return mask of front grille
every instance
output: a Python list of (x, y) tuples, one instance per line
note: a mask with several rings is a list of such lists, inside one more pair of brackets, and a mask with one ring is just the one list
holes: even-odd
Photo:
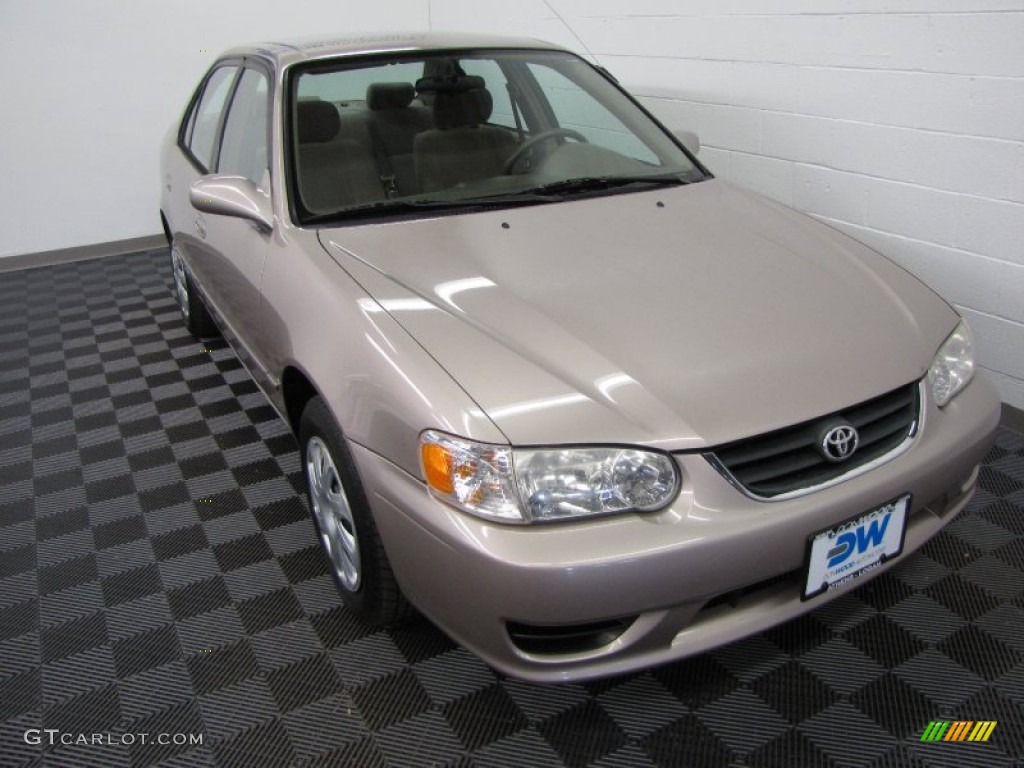
[[(847, 409), (780, 430), (717, 447), (705, 457), (720, 471), (752, 495), (765, 499), (813, 488), (825, 484), (894, 450), (916, 432), (919, 416), (919, 386), (916, 382)], [(847, 422), (856, 428), (859, 434), (859, 446), (848, 460), (836, 463), (827, 460), (819, 448), (822, 430), (833, 424)]]

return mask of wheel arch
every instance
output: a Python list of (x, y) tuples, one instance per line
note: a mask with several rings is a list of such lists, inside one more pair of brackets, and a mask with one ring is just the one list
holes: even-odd
[(306, 405), (311, 399), (320, 395), (318, 390), (306, 374), (296, 366), (290, 365), (284, 369), (281, 378), (281, 395), (285, 413), (289, 426), (296, 437), (299, 435), (301, 418)]

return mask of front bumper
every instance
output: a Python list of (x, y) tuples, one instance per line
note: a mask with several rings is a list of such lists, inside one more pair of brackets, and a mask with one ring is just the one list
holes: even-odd
[[(976, 467), (989, 449), (998, 424), (999, 403), (993, 388), (979, 376), (942, 411), (926, 398), (920, 429), (911, 449), (870, 472), (814, 494), (777, 502), (756, 501), (741, 494), (699, 455), (678, 456), (686, 480), (677, 502), (662, 512), (555, 525), (507, 526), (485, 522), (431, 499), (422, 482), (365, 448), (352, 446), (391, 563), (403, 591), (417, 607), (456, 640), (505, 673), (533, 681), (570, 681), (623, 673), (699, 653), (791, 619), (857, 587), (863, 578), (805, 602), (799, 599), (807, 536), (906, 493), (913, 494), (903, 554), (871, 572), (872, 577), (899, 563), (951, 521), (969, 500), (977, 477)], [(589, 649), (566, 652), (529, 652), (510, 638), (508, 623), (544, 628), (585, 625), (625, 618), (629, 627), (611, 641)]]

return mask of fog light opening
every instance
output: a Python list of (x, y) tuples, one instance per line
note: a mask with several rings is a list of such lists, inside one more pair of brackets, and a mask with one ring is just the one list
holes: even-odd
[(636, 617), (631, 617), (579, 624), (565, 625), (534, 625), (516, 622), (507, 622), (506, 626), (510, 638), (515, 646), (523, 652), (535, 655), (561, 655), (583, 653), (597, 650), (615, 641), (631, 626)]

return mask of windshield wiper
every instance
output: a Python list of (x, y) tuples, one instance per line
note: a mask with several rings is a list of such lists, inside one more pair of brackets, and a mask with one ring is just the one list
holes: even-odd
[(436, 207), (446, 208), (451, 207), (453, 203), (446, 201), (414, 200), (382, 200), (348, 207), (332, 212), (313, 215), (305, 218), (305, 223), (314, 223), (359, 216), (389, 213), (417, 212)]
[(430, 210), (456, 210), (475, 207), (533, 205), (556, 198), (546, 199), (542, 196), (532, 192), (528, 194), (499, 195), (442, 200), (417, 199), (413, 200), (382, 200), (345, 208), (334, 212), (313, 215), (304, 219), (305, 223), (310, 224), (368, 216), (409, 213), (419, 213)]
[(675, 174), (661, 174), (655, 175), (608, 176), (581, 177), (573, 178), (552, 182), (533, 188), (531, 192), (538, 195), (565, 195), (579, 192), (598, 191), (626, 187), (659, 186), (678, 186), (690, 183)]
[(395, 199), (381, 200), (349, 207), (333, 212), (313, 215), (305, 218), (303, 223), (312, 224), (381, 215), (409, 213), (413, 214), (431, 210), (441, 210), (456, 211), (467, 208), (482, 207), (505, 207), (533, 205), (564, 200), (565, 195), (626, 187), (669, 186), (685, 185), (689, 182), (675, 174), (579, 177), (547, 183), (524, 191), (453, 199)]

